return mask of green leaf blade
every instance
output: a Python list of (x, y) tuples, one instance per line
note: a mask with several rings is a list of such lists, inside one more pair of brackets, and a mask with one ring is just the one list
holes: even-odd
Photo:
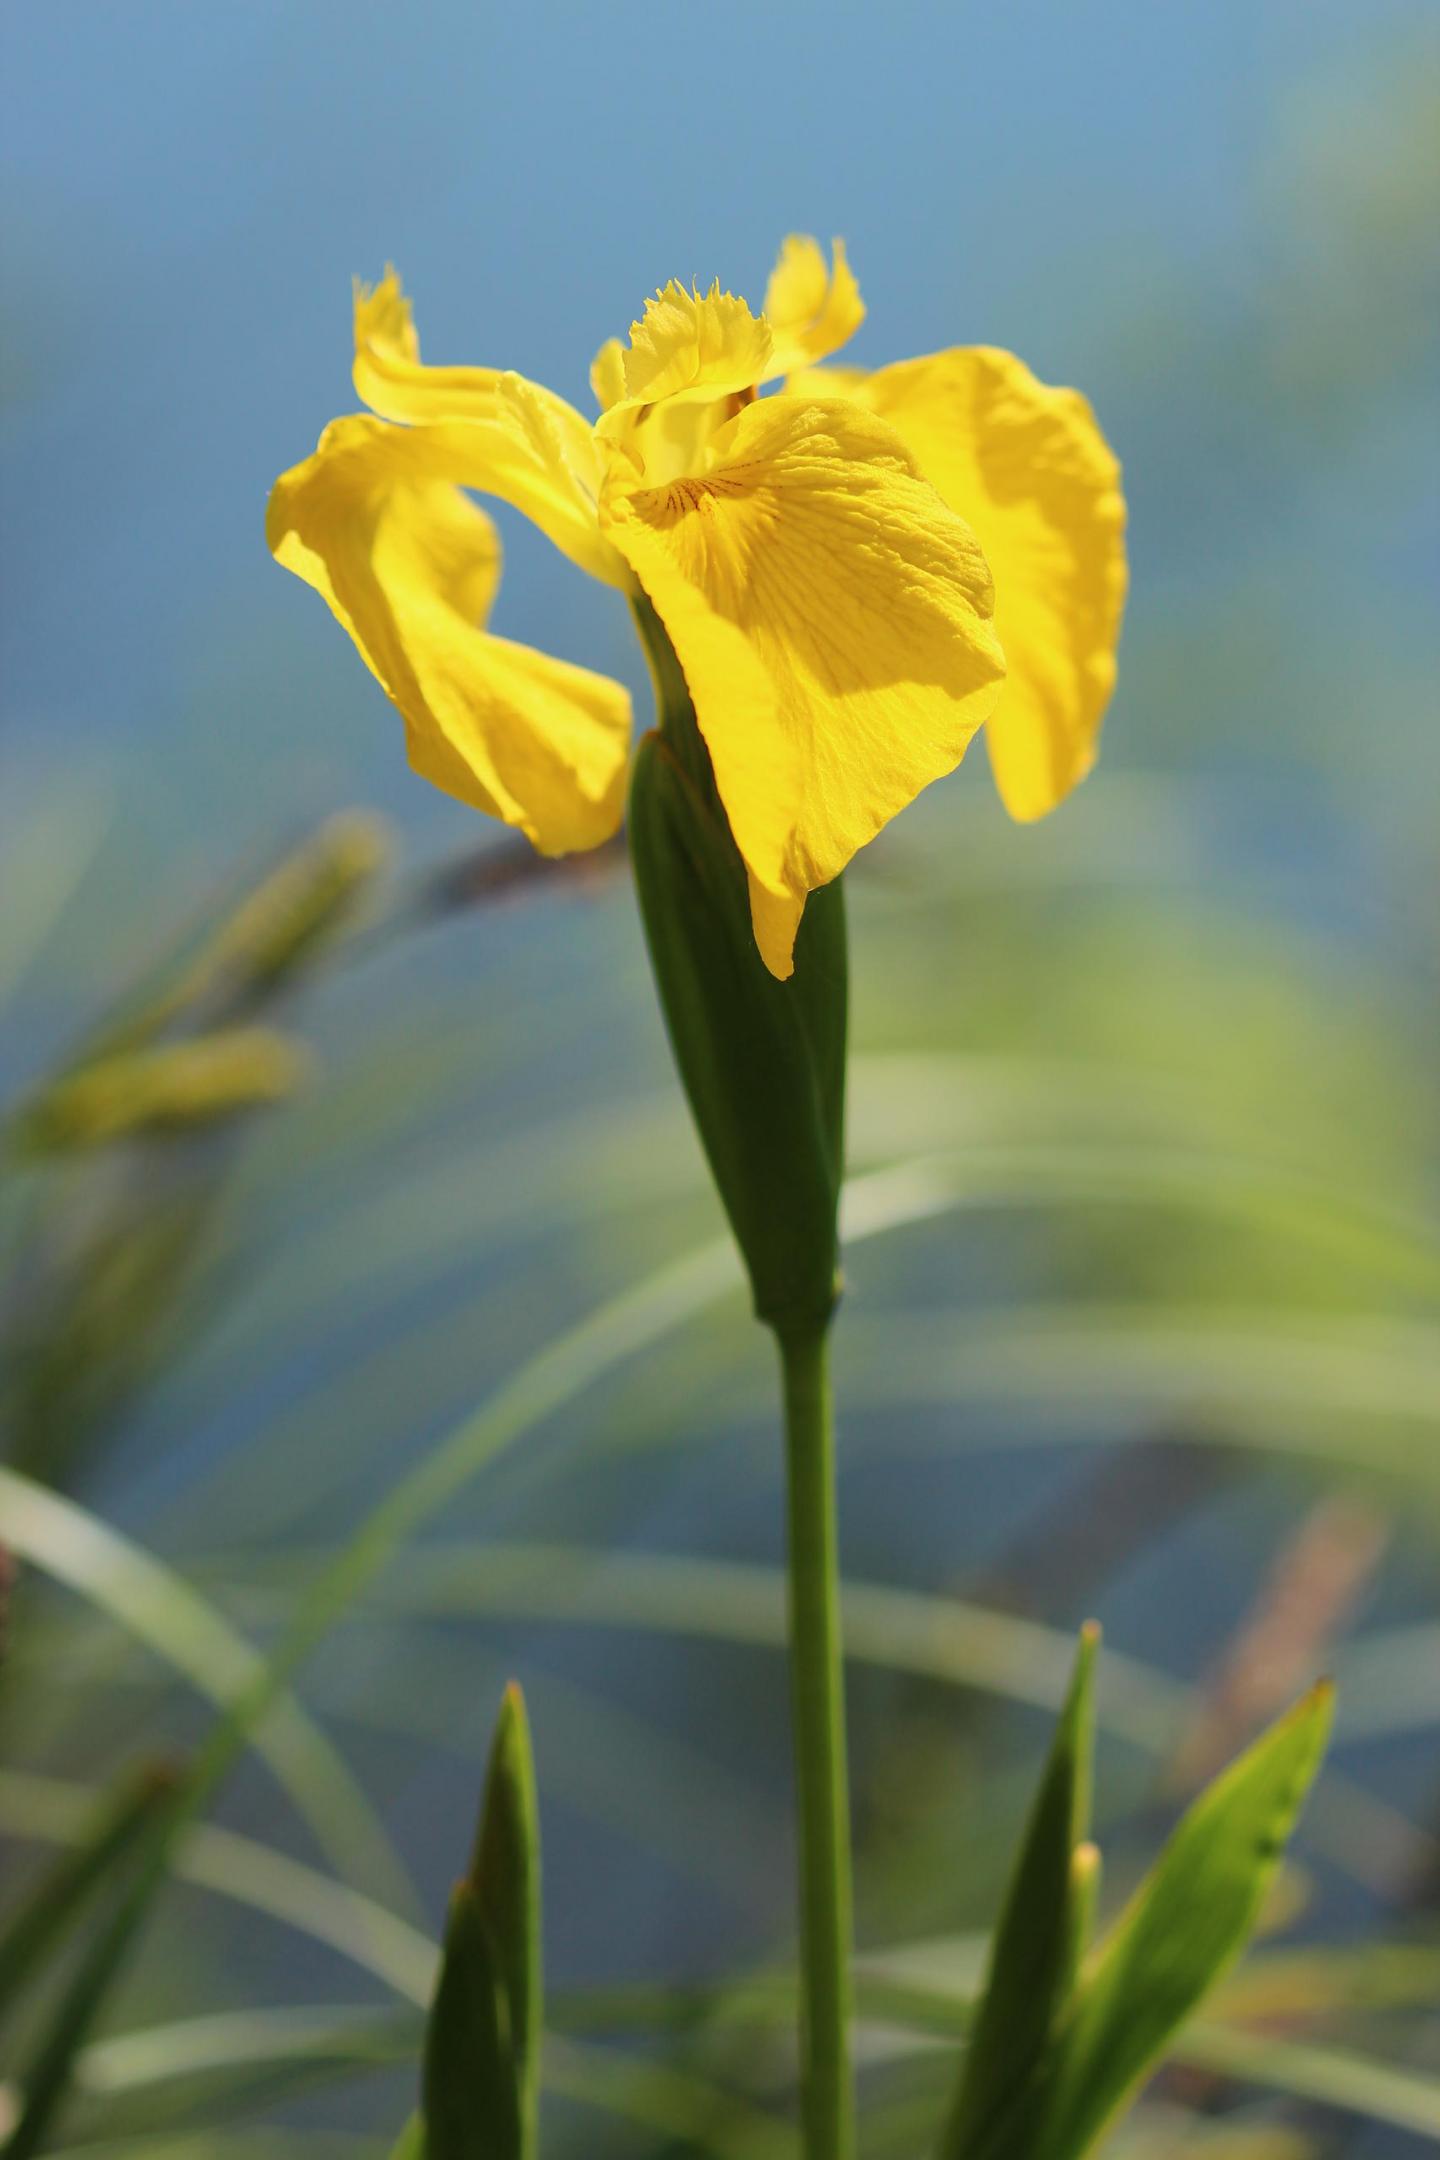
[(939, 2160), (974, 2160), (1011, 2149), (1003, 2142), (1044, 2057), (1051, 2030), (1069, 1992), (1093, 1905), (1094, 1862), (1076, 1863), (1089, 1827), (1095, 1727), (1095, 1670), (1100, 1630), (1091, 1622), (1082, 1632), (1070, 1689), (1057, 1726), (993, 1940), (990, 1968), (939, 2153)]
[(1194, 1803), (1085, 1974), (1058, 2042), (1029, 2151), (1036, 2160), (1075, 2160), (1088, 2151), (1157, 2063), (1177, 2029), (1239, 1955), (1249, 1937), (1323, 1753), (1333, 1713), (1333, 1689), (1322, 1682), (1208, 1787)]
[(422, 2079), (425, 2160), (536, 2160), (542, 2000), (538, 1818), (531, 1743), (522, 1695), (514, 1685), (506, 1692), (495, 1734), (470, 1870), (452, 1894), (442, 1965), (428, 2025)]
[(51, 1951), (62, 1946), (75, 1918), (94, 1893), (102, 1892), (129, 1860), (173, 1790), (177, 1774), (165, 1763), (148, 1763), (129, 1776), (100, 1804), (85, 1835), (42, 1874), (28, 1896), (19, 1901), (0, 1936), (0, 2016), (5, 2015)]

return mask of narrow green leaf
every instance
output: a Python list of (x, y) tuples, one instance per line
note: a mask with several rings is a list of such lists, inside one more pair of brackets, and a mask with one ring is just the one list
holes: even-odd
[(0, 1938), (0, 2016), (6, 2012), (53, 1947), (63, 1939), (80, 1908), (126, 1860), (174, 1786), (174, 1773), (164, 1764), (149, 1764), (124, 1779), (117, 1791), (103, 1800), (73, 1849), (62, 1854), (42, 1874), (12, 1912)]
[[(253, 2118), (304, 2094), (341, 2089), (374, 2071), (414, 2066), (424, 2029), (414, 2013), (299, 2005), (215, 2013), (115, 2033), (82, 2047), (74, 2062), (65, 2134), (78, 2148), (94, 2137), (134, 2139), (135, 2160), (148, 2159), (151, 2140), (185, 2126), (212, 2129), (226, 2122)], [(35, 2149), (50, 2152), (53, 2136)]]
[(1083, 1629), (1068, 1697), (1061, 1714), (993, 1940), (989, 1972), (939, 2151), (940, 2160), (963, 2160), (1017, 2149), (1004, 2142), (1018, 2105), (1033, 2080), (1072, 1983), (1093, 1902), (1094, 1862), (1075, 1864), (1089, 1825), (1095, 1726), (1094, 1683), (1099, 1630), (1092, 1622)]
[[(0, 1465), (0, 1512), (6, 1546), (100, 1609), (179, 1672), (223, 1710), (234, 1747), (250, 1742), (265, 1760), (341, 1874), (389, 1896), (397, 1905), (414, 1905), (408, 1878), (376, 1814), (338, 1750), (283, 1686), (290, 1673), (278, 1674), (225, 1617), (169, 1565), (78, 1504)], [(204, 1752), (191, 1768), (198, 1775)]]
[(506, 1691), (494, 1739), (471, 1867), (452, 1895), (443, 1959), (427, 2032), (421, 2092), (426, 2160), (535, 2160), (537, 2134), (541, 2001), (539, 1850), (533, 1760), (523, 1698), (514, 1685)]
[[(522, 2116), (533, 2118), (538, 2090), (539, 2056), (543, 2021), (539, 1828), (532, 1744), (523, 1694), (513, 1683), (503, 1698), (487, 1774), (486, 1793), (469, 1877), (498, 1949), (512, 2046), (523, 2088)], [(533, 2120), (528, 2135), (533, 2144)]]
[(89, 1943), (17, 2079), (18, 2107), (1, 2152), (4, 2160), (30, 2160), (44, 2150), (70, 2086), (75, 2061), (118, 1968), (119, 1961), (142, 1912), (163, 1879), (161, 1860), (181, 1787), (177, 1786), (143, 1822), (140, 1834), (131, 1842), (125, 1865), (115, 1870), (109, 1909)]
[(1014, 2147), (1040, 2160), (1076, 2160), (1087, 2151), (1153, 2068), (1183, 2020), (1242, 1952), (1324, 1750), (1333, 1711), (1333, 1689), (1322, 1683), (1265, 1734), (1195, 1801), (1083, 1978), (1064, 2024), (1027, 2130)]
[[(191, 1823), (182, 1844), (169, 1855), (171, 1877), (236, 1903), (330, 1948), (422, 2010), (430, 2003), (438, 1961), (438, 1948), (423, 1931), (335, 1877), (271, 1847), (214, 1823)], [(99, 1794), (82, 1784), (0, 1768), (0, 1835), (68, 1846), (83, 1846), (90, 1837)]]

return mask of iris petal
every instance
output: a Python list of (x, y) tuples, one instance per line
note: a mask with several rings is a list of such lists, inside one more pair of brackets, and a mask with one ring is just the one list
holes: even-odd
[(954, 767), (995, 702), (1005, 665), (992, 624), (990, 575), (974, 535), (923, 478), (892, 427), (846, 401), (780, 396), (749, 405), (722, 431), (705, 472), (652, 488), (614, 473), (601, 501), (601, 523), (630, 564), (662, 620), (683, 667), (731, 826), (750, 874), (756, 939), (770, 971), (784, 978), (806, 892), (833, 879), (859, 848), (931, 781)]
[(820, 245), (808, 235), (791, 235), (784, 241), (767, 286), (763, 312), (771, 328), (774, 350), (770, 372), (781, 376), (817, 362), (839, 349), (858, 329), (866, 313), (842, 240), (832, 242), (832, 267), (828, 268)]
[(313, 456), (282, 476), (271, 495), (266, 534), (276, 558), (320, 592), (404, 717), (411, 765), (443, 790), (521, 830), (546, 854), (591, 847), (607, 838), (620, 823), (630, 728), (629, 699), (622, 687), (599, 675), (488, 634), (483, 628), (500, 576), (500, 547), (493, 523), (456, 485), (454, 428), (394, 427), (366, 415), (333, 422)]
[[(734, 393), (746, 393), (772, 373), (770, 331), (763, 319), (754, 315), (744, 300), (720, 290), (718, 281), (704, 295), (673, 281), (647, 303), (642, 319), (632, 324), (629, 347), (619, 351), (625, 394), (610, 397), (595, 433), (606, 442), (622, 442), (648, 410), (661, 404), (718, 403)], [(604, 392), (619, 387), (612, 348), (602, 348)]]
[(456, 480), (507, 501), (533, 521), (571, 560), (604, 582), (623, 588), (629, 583), (623, 565), (599, 535), (595, 517), (601, 465), (591, 426), (565, 399), (515, 372), (476, 367), (428, 367), (421, 362), (413, 314), (392, 269), (375, 289), (356, 286), (354, 383), (362, 400), (385, 419), (451, 431)]
[(935, 488), (974, 528), (996, 578), (995, 618), (1010, 668), (1005, 691), (985, 732), (997, 786), (1012, 816), (1029, 821), (1049, 811), (1089, 771), (1096, 755), (1101, 720), (1113, 688), (1127, 577), (1120, 469), (1085, 398), (1073, 390), (1046, 386), (1012, 353), (981, 347), (959, 348), (892, 366), (868, 377), (827, 371), (813, 378), (861, 400), (896, 429)]

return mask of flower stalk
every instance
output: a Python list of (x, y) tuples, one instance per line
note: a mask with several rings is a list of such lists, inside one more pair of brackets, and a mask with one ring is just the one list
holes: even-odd
[(780, 1339), (787, 1462), (789, 1627), (800, 1876), (801, 2043), (805, 2140), (808, 2160), (850, 2160), (853, 2153), (853, 2099), (849, 2038), (851, 1997), (852, 1889), (833, 1421), (828, 1365), (828, 1328)]

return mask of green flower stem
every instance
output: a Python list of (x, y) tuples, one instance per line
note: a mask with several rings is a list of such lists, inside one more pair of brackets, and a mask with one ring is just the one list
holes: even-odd
[(804, 2129), (807, 2160), (853, 2160), (853, 2097), (849, 2047), (852, 1899), (833, 1424), (828, 1368), (828, 1330), (779, 1337), (784, 1391), (788, 1486), (789, 1599), (794, 1740), (799, 1827), (801, 2022)]

